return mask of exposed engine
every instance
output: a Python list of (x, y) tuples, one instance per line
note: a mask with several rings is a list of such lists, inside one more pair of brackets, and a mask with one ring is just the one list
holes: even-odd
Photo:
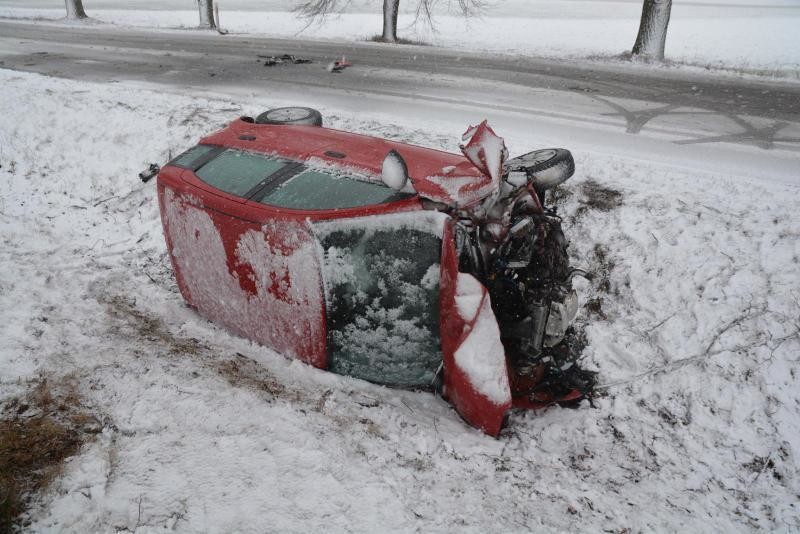
[[(536, 408), (555, 402), (563, 403), (591, 397), (596, 375), (581, 369), (575, 364), (582, 350), (580, 338), (571, 325), (577, 314), (578, 300), (572, 282), (575, 275), (587, 277), (587, 272), (570, 267), (567, 240), (561, 228), (562, 221), (555, 206), (546, 206), (546, 192), (569, 179), (575, 172), (574, 158), (566, 149), (537, 150), (509, 160), (505, 142), (484, 121), (477, 126), (470, 126), (462, 137), (466, 143), (460, 146), (462, 153), (483, 176), (479, 178), (468, 177), (465, 185), (437, 190), (427, 189), (419, 193), (429, 202), (428, 208), (447, 212), (456, 222), (456, 246), (459, 256), (459, 271), (472, 274), (487, 288), (505, 351), (514, 406)], [(405, 188), (409, 180), (407, 167), (398, 153), (391, 151), (384, 160), (382, 177), (385, 184), (398, 190)], [(435, 182), (440, 183), (448, 178), (438, 178)]]
[(574, 350), (575, 334), (571, 326), (578, 309), (577, 295), (571, 283), (575, 275), (587, 275), (584, 271), (570, 267), (567, 240), (562, 230), (556, 207), (545, 207), (546, 191), (570, 178), (574, 172), (574, 160), (568, 150), (546, 148), (506, 161), (498, 194), (486, 199), (480, 206), (458, 212), (457, 245), (460, 255), (460, 270), (472, 273), (488, 288), (511, 371), (512, 391), (515, 397), (527, 397), (532, 404), (574, 400), (590, 395), (595, 375), (579, 369), (574, 363), (580, 351)]

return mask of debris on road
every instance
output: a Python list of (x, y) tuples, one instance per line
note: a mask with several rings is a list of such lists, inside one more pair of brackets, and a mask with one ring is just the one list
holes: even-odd
[(327, 70), (332, 73), (337, 73), (343, 71), (347, 67), (352, 66), (352, 63), (347, 61), (344, 55), (341, 58), (333, 61), (328, 65)]
[(274, 66), (280, 64), (303, 64), (312, 63), (312, 60), (305, 58), (300, 58), (289, 54), (285, 54), (280, 56), (276, 56), (258, 55), (258, 57), (265, 60), (264, 66)]

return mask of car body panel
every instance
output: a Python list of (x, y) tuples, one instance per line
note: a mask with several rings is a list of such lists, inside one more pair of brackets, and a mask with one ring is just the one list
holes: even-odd
[[(511, 400), (505, 356), (502, 345), (493, 344), (493, 350), (483, 352), (480, 356), (490, 372), (489, 384), (480, 384), (480, 372), (476, 373), (463, 365), (463, 358), (459, 358), (459, 351), (470, 350), (469, 340), (479, 321), (494, 334), (499, 344), (499, 330), (495, 317), (490, 308), (486, 289), (475, 280), (479, 290), (475, 292), (464, 291), (463, 277), (472, 275), (458, 272), (458, 261), (454, 243), (452, 221), (447, 226), (443, 239), (443, 248), (440, 281), (440, 314), (442, 347), (444, 360), (444, 390), (446, 396), (465, 420), (488, 434), (496, 436), (502, 428), (505, 415), (511, 404)], [(475, 313), (464, 313), (459, 309), (458, 298), (476, 300)]]
[[(318, 210), (287, 209), (263, 204), (225, 193), (202, 181), (192, 169), (167, 164), (158, 175), (158, 193), (165, 236), (179, 289), (187, 302), (210, 320), (281, 353), (312, 365), (391, 385), (422, 386), (428, 378), (435, 378), (439, 366), (432, 359), (410, 374), (398, 374), (390, 361), (385, 377), (367, 367), (375, 362), (368, 353), (344, 354), (336, 348), (338, 333), (346, 330), (329, 315), (335, 298), (330, 278), (329, 256), (337, 244), (325, 239), (331, 228), (392, 227), (406, 225), (434, 233), (439, 240), (433, 253), (438, 261), (434, 313), (425, 319), (435, 322), (438, 356), (443, 372), (443, 392), (464, 419), (490, 435), (498, 435), (511, 401), (505, 355), (487, 291), (471, 274), (459, 273), (453, 222), (449, 215), (425, 209), (419, 196), (455, 205), (484, 197), (493, 181), (462, 156), (361, 135), (312, 126), (258, 125), (239, 119), (224, 130), (202, 139), (201, 143), (282, 157), (303, 162), (321, 162), (345, 169), (353, 168), (377, 182), (385, 154), (394, 149), (407, 161), (409, 176), (418, 195), (382, 204), (340, 209)], [(424, 282), (421, 270), (399, 293), (405, 293)], [(350, 325), (375, 327), (356, 317), (349, 317)], [(398, 319), (418, 327), (410, 314)]]
[(180, 291), (188, 303), (209, 319), (233, 331), (285, 354), (322, 368), (327, 366), (325, 313), (314, 239), (305, 221), (294, 218), (277, 218), (267, 223), (258, 223), (233, 216), (208, 203), (209, 198), (160, 184), (159, 193), (164, 230), (168, 238), (171, 259)]

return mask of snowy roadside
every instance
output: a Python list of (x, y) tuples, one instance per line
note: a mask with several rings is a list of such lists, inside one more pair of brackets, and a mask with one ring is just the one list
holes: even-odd
[[(185, 307), (174, 285), (162, 237), (153, 184), (141, 185), (135, 174), (151, 161), (162, 162), (234, 117), (284, 103), (261, 98), (244, 102), (160, 93), (124, 84), (86, 84), (0, 70), (0, 171), (4, 185), (0, 197), (0, 340), (0, 402), (6, 403), (43, 375), (53, 383), (76, 382), (85, 404), (103, 423), (102, 433), (84, 445), (31, 513), (32, 530), (106, 531), (171, 527), (183, 531), (284, 531), (467, 530), (687, 530), (705, 532), (800, 529), (796, 499), (800, 488), (800, 392), (798, 388), (800, 243), (796, 218), (800, 205), (796, 187), (679, 171), (624, 158), (577, 152), (578, 173), (564, 193), (562, 210), (575, 261), (598, 272), (595, 281), (580, 288), (585, 306), (580, 315), (588, 336), (587, 362), (598, 370), (607, 395), (577, 409), (515, 414), (498, 441), (466, 426), (446, 403), (429, 394), (393, 390), (315, 370), (220, 330)], [(321, 108), (329, 125), (454, 151), (464, 124), (400, 126)], [(513, 154), (535, 147), (535, 139), (518, 135), (508, 141)]]
[[(512, 2), (513, 8), (501, 3), (489, 8), (484, 16), (471, 19), (441, 13), (435, 17), (435, 31), (423, 24), (415, 24), (413, 13), (401, 13), (399, 23), (401, 37), (436, 46), (474, 52), (588, 61), (620, 68), (632, 64), (619, 58), (633, 46), (642, 6), (636, 2), (543, 0), (536, 2)], [(656, 67), (661, 72), (686, 71), (793, 81), (800, 81), (800, 34), (796, 30), (800, 16), (800, 7), (791, 4), (767, 5), (718, 2), (714, 4), (677, 2), (673, 10), (667, 44), (667, 65)], [(311, 23), (273, 2), (260, 8), (251, 3), (234, 0), (220, 4), (221, 26), (234, 34), (292, 38), (364, 41), (379, 33), (380, 16), (378, 12), (349, 12), (334, 16), (322, 23)], [(87, 11), (95, 24), (124, 27), (156, 28), (162, 31), (197, 28), (197, 12), (176, 1), (160, 3), (157, 10), (140, 0), (127, 3), (126, 9), (113, 9), (103, 4)], [(40, 24), (76, 24), (63, 20), (63, 6), (43, 7), (23, 7), (18, 3), (0, 1), (0, 17), (33, 20)], [(653, 69), (651, 64), (637, 67)]]

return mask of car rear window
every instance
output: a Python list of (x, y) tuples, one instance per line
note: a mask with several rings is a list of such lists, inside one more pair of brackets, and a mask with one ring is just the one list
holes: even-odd
[(254, 189), (257, 189), (267, 181), (270, 176), (288, 165), (289, 161), (260, 154), (228, 149), (219, 154), (194, 172), (204, 182), (220, 190), (230, 194), (246, 198), (252, 196)]
[(292, 209), (322, 210), (329, 209), (339, 209), (378, 204), (400, 200), (414, 195), (399, 193), (382, 184), (358, 179), (325, 170), (305, 169), (266, 193), (259, 201), (265, 204)]

